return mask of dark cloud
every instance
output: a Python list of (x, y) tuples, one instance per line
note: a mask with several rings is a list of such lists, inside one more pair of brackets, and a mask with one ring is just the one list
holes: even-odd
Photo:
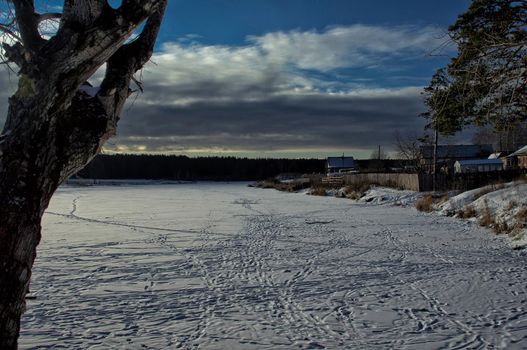
[(218, 147), (228, 149), (269, 150), (327, 148), (344, 149), (367, 149), (379, 144), (391, 146), (395, 130), (418, 132), (422, 130), (424, 123), (417, 115), (424, 109), (418, 91), (410, 92), (397, 96), (380, 96), (370, 97), (327, 95), (307, 95), (274, 97), (259, 101), (200, 102), (181, 106), (157, 106), (139, 102), (126, 112), (121, 122), (119, 136), (115, 144), (144, 144), (150, 151), (160, 147), (165, 149), (204, 148)]

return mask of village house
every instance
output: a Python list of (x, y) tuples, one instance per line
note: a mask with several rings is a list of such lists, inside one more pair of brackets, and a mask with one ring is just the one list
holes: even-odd
[(505, 157), (504, 163), (505, 169), (527, 169), (527, 145), (526, 145), (516, 151)]
[[(437, 150), (437, 169), (440, 169), (444, 172), (454, 172), (454, 165), (456, 161), (481, 159), (486, 158), (493, 153), (493, 146), (489, 144), (487, 145), (438, 145)], [(426, 172), (432, 172), (434, 163), (434, 145), (426, 145), (420, 147), (420, 167)]]
[(340, 157), (328, 157), (326, 163), (326, 173), (328, 176), (338, 174), (353, 172), (357, 171), (357, 166), (355, 161), (353, 157), (345, 157), (344, 155)]

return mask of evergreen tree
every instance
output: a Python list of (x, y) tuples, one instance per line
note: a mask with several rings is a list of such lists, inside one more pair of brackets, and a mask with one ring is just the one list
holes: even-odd
[(425, 90), (425, 102), (429, 110), (422, 115), (430, 121), (429, 126), (436, 128), (442, 134), (453, 134), (467, 124), (481, 126), (490, 125), (498, 131), (509, 130), (527, 119), (527, 26), (527, 1), (499, 0), (473, 0), (471, 6), (449, 29), (449, 35), (458, 47), (458, 54), (453, 58), (446, 68), (438, 70)]

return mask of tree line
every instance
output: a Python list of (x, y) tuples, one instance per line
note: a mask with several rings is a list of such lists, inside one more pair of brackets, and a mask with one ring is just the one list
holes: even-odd
[(191, 158), (186, 156), (166, 155), (154, 155), (142, 154), (138, 155), (124, 154), (117, 155), (99, 155), (81, 171), (77, 173), (76, 177), (85, 178), (110, 179), (153, 179), (176, 180), (203, 180), (226, 181), (259, 180), (270, 178), (280, 174), (289, 173), (302, 174), (323, 173), (325, 168), (325, 160), (317, 159), (256, 159), (229, 157), (205, 157)]

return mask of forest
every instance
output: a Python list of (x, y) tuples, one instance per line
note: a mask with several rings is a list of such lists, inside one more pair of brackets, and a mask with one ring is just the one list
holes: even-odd
[(287, 173), (303, 174), (322, 173), (325, 167), (325, 160), (321, 159), (257, 159), (226, 157), (205, 157), (191, 158), (186, 156), (166, 155), (142, 155), (120, 154), (118, 155), (99, 155), (81, 171), (77, 173), (76, 177), (85, 178), (110, 179), (153, 179), (176, 180), (205, 180), (228, 181), (259, 180)]

